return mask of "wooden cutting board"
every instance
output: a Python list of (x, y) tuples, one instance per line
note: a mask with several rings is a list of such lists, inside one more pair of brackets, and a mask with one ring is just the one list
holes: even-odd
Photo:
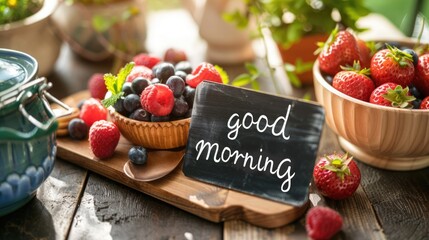
[[(128, 160), (127, 154), (131, 145), (127, 140), (122, 137), (116, 149), (113, 157), (105, 160), (99, 160), (93, 156), (87, 140), (76, 141), (68, 137), (57, 137), (57, 144), (58, 147), (57, 156), (63, 159), (118, 182), (203, 218), (215, 222), (221, 222), (229, 220), (239, 219), (261, 227), (272, 228), (278, 227), (294, 221), (304, 214), (309, 204), (300, 207), (296, 207), (231, 190), (200, 182), (187, 177), (181, 172), (181, 164), (167, 175), (159, 179), (152, 181), (138, 181), (127, 176), (124, 171), (124, 166)], [(68, 97), (62, 100), (70, 106), (76, 106), (83, 99), (87, 99), (90, 94), (86, 91), (82, 91)]]

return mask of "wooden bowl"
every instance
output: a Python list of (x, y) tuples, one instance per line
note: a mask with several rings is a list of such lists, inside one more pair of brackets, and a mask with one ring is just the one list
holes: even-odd
[(333, 88), (323, 77), (319, 69), (319, 64), (317, 60), (313, 66), (314, 85), (316, 98), (319, 103), (324, 106), (326, 113), (325, 119), (327, 124), (339, 137), (339, 143), (344, 150), (350, 153), (359, 160), (376, 167), (393, 170), (411, 170), (424, 168), (429, 166), (429, 110), (407, 109), (400, 109), (376, 105), (353, 98)]
[(110, 118), (118, 127), (122, 135), (128, 140), (135, 145), (143, 146), (143, 147), (151, 149), (171, 149), (185, 146), (187, 142), (190, 124), (190, 118), (166, 122), (147, 122), (134, 120), (126, 117), (118, 113), (113, 109), (109, 109)]

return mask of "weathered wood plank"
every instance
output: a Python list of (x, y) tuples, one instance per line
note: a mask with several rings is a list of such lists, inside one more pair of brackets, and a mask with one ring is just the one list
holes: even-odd
[(70, 239), (186, 239), (186, 237), (193, 236), (193, 239), (222, 239), (222, 224), (216, 224), (195, 216), (142, 193), (131, 189), (101, 176), (97, 174), (90, 174), (86, 188), (81, 203), (74, 219), (70, 233)]
[(429, 239), (429, 168), (413, 171), (391, 171), (379, 169), (360, 163), (359, 166), (362, 173), (362, 185), (377, 215), (385, 234), (388, 239)]
[(87, 171), (79, 167), (57, 159), (53, 171), (46, 181), (39, 187), (36, 197), (26, 205), (20, 209), (10, 214), (0, 218), (0, 239), (66, 239), (81, 194), (82, 188), (85, 181)]

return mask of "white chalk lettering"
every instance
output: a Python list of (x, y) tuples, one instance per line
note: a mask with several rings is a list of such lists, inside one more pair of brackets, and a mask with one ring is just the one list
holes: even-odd
[[(243, 168), (248, 168), (252, 170), (252, 171), (265, 172), (268, 170), (269, 173), (279, 179), (284, 180), (279, 188), (283, 192), (288, 192), (290, 189), (292, 184), (292, 180), (295, 175), (295, 172), (292, 172), (291, 164), (291, 160), (288, 158), (286, 158), (277, 163), (277, 162), (269, 158), (268, 156), (264, 157), (262, 148), (258, 151), (260, 152), (259, 156), (255, 158), (247, 152), (241, 153), (237, 150), (232, 150), (228, 147), (223, 147), (221, 151), (218, 143), (214, 143), (206, 142), (203, 140), (199, 140), (195, 148), (198, 153), (196, 160), (198, 160), (203, 157), (205, 152), (205, 160), (213, 159), (214, 163), (220, 163), (221, 161), (224, 163), (229, 163), (230, 159), (234, 159), (233, 161), (234, 165), (241, 164)], [(256, 158), (258, 162), (253, 162)]]
[(286, 110), (285, 116), (280, 116), (276, 118), (272, 124), (270, 124), (268, 119), (266, 115), (260, 115), (256, 121), (252, 113), (246, 112), (240, 120), (240, 115), (236, 113), (233, 113), (228, 120), (227, 126), (230, 130), (227, 135), (228, 139), (235, 140), (238, 136), (240, 128), (242, 127), (247, 130), (252, 128), (254, 126), (259, 133), (265, 132), (269, 128), (271, 128), (271, 134), (274, 136), (281, 136), (285, 140), (289, 140), (291, 135), (286, 134), (286, 128), (288, 121), (291, 109), (291, 105), (288, 105), (287, 112)]

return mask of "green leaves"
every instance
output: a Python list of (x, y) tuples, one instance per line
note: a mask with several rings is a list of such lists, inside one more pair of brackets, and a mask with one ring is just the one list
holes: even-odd
[(107, 90), (112, 94), (111, 96), (107, 98), (102, 100), (102, 103), (106, 108), (112, 105), (123, 95), (122, 88), (122, 87), (126, 80), (126, 77), (129, 75), (135, 64), (132, 62), (126, 64), (123, 68), (121, 68), (119, 72), (116, 76), (110, 73), (108, 73), (104, 75), (104, 79), (106, 86)]
[(0, 0), (0, 24), (4, 24), (13, 22), (21, 20), (32, 15), (38, 11), (42, 7), (43, 3), (39, 0), (13, 0), (15, 1), (7, 0)]
[(239, 87), (250, 85), (252, 89), (256, 90), (260, 90), (260, 86), (258, 81), (257, 80), (260, 76), (261, 74), (254, 64), (248, 63), (244, 64), (248, 72), (239, 75), (235, 78), (232, 80), (231, 85)]

